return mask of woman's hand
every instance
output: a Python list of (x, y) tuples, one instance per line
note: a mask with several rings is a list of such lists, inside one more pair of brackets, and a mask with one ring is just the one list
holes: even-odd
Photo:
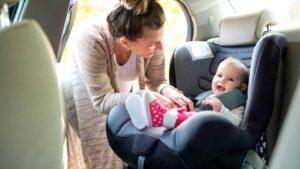
[(222, 102), (217, 98), (213, 97), (214, 98), (211, 98), (207, 100), (205, 100), (205, 104), (209, 104), (211, 107), (212, 105), (213, 111), (218, 112), (220, 112), (222, 106)]
[(162, 94), (168, 98), (172, 101), (179, 107), (183, 107), (187, 108), (188, 111), (195, 111), (193, 104), (193, 102), (182, 94), (182, 92), (177, 91), (170, 87), (167, 87), (163, 89)]
[(159, 102), (163, 104), (163, 106), (167, 108), (167, 109), (178, 108), (178, 105), (176, 104), (171, 100), (165, 96), (155, 92), (152, 92), (156, 98), (157, 98)]

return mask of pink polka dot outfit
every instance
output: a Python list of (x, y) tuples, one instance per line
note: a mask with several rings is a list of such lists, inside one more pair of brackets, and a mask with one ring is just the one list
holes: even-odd
[[(168, 117), (169, 115), (170, 110), (169, 110), (162, 105), (157, 99), (155, 99), (151, 101), (150, 102), (148, 106), (149, 106), (150, 119), (153, 127), (157, 127), (164, 126), (168, 128), (175, 128), (179, 125), (194, 113), (188, 112), (187, 112), (186, 108), (182, 107), (183, 108), (172, 109), (174, 113), (175, 110), (176, 112), (175, 116), (175, 121), (170, 123), (164, 123), (164, 119), (165, 121), (169, 121)], [(174, 118), (174, 115), (173, 116)]]
[(153, 127), (157, 127), (162, 126), (163, 122), (163, 118), (165, 114), (167, 111), (167, 109), (166, 108), (162, 106), (160, 102), (157, 101), (159, 100), (153, 100), (153, 101), (149, 103), (150, 116), (152, 124)]

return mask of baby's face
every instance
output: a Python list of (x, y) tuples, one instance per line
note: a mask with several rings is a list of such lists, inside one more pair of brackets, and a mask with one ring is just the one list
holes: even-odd
[(217, 95), (230, 90), (241, 87), (241, 79), (242, 79), (241, 75), (241, 71), (233, 65), (231, 64), (223, 64), (221, 63), (217, 70), (212, 82), (212, 88), (213, 94)]

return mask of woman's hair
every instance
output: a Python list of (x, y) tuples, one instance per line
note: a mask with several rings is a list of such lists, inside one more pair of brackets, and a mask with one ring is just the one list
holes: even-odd
[(147, 27), (151, 29), (158, 29), (162, 27), (165, 21), (165, 17), (163, 9), (159, 3), (154, 0), (121, 0), (115, 7), (108, 15), (106, 20), (107, 20), (109, 26), (109, 30), (111, 34), (114, 38), (124, 37), (130, 40), (135, 40), (141, 37), (143, 32), (143, 27)]

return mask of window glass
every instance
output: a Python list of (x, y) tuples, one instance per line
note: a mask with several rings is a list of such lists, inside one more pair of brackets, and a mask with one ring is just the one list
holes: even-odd
[(285, 1), (279, 0), (227, 0), (231, 3), (237, 14), (265, 8), (269, 9), (272, 13), (277, 21), (277, 25), (273, 28), (278, 29), (282, 29), (286, 28), (299, 26), (300, 20), (300, 0), (283, 0)]
[(9, 6), (9, 18), (11, 22), (18, 22), (20, 19), (21, 13), (23, 12), (24, 8), (25, 0), (18, 0), (18, 1), (14, 3), (15, 4)]
[(187, 33), (187, 23), (183, 12), (179, 5), (176, 1), (172, 0), (160, 0), (161, 5), (164, 7), (165, 14), (167, 19), (165, 24), (165, 28), (164, 43), (165, 47), (166, 73), (165, 73), (167, 77), (168, 80), (169, 72), (170, 60), (175, 48), (181, 43), (185, 42), (186, 41)]
[(12, 21), (16, 13), (17, 9), (18, 3), (15, 4), (9, 7), (9, 19)]
[[(172, 0), (160, 0), (159, 2), (163, 7), (165, 11), (166, 17), (164, 40), (165, 51), (166, 69), (166, 74), (168, 77), (170, 59), (175, 48), (180, 43), (185, 42), (187, 34), (187, 26), (184, 14), (177, 2)], [(107, 14), (119, 0), (110, 0), (105, 2), (97, 0), (80, 0), (78, 3), (78, 8), (76, 17), (74, 22), (73, 31), (79, 23), (85, 20), (95, 16), (99, 16), (99, 19), (106, 19)], [(68, 55), (68, 43), (63, 55), (62, 63), (66, 63)]]

